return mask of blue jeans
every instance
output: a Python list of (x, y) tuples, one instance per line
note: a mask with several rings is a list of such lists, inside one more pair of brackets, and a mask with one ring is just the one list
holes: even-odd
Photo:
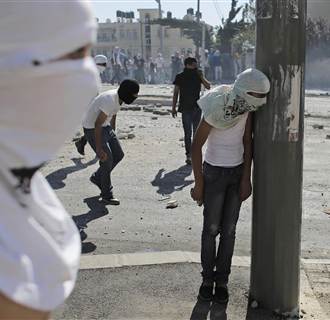
[[(203, 214), (204, 218), (202, 235), (201, 250), (202, 276), (204, 280), (209, 281), (215, 280), (219, 285), (227, 285), (231, 268), (231, 263), (234, 249), (236, 229), (236, 225), (239, 217), (241, 202), (239, 195), (239, 188), (243, 169), (243, 165), (231, 168), (217, 167), (204, 162), (203, 166), (204, 186), (204, 209)], [(220, 234), (219, 246), (216, 253), (216, 237)], [(214, 274), (214, 267), (216, 270)]]
[[(107, 126), (102, 128), (102, 146), (103, 150), (107, 153), (107, 160), (103, 162), (99, 161), (99, 166), (98, 170), (94, 173), (94, 177), (96, 182), (100, 187), (102, 197), (108, 198), (113, 196), (112, 191), (113, 187), (111, 183), (111, 173), (115, 166), (124, 158), (124, 154), (119, 141), (111, 127)], [(84, 129), (85, 137), (92, 148), (96, 153), (95, 136), (95, 129)]]
[(201, 112), (200, 108), (195, 108), (194, 110), (190, 111), (183, 111), (182, 114), (182, 121), (184, 132), (184, 138), (186, 155), (190, 157), (191, 151), (191, 144), (192, 138), (195, 134), (197, 130), (197, 128), (200, 122), (201, 116)]

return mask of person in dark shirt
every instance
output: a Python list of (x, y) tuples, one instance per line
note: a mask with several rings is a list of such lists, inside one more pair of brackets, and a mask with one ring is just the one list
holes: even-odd
[(197, 67), (197, 59), (189, 57), (184, 60), (184, 71), (176, 75), (175, 79), (173, 83), (175, 86), (173, 96), (172, 115), (175, 119), (177, 115), (177, 102), (179, 96), (179, 106), (178, 111), (182, 113), (182, 121), (184, 132), (184, 137), (186, 156), (186, 163), (191, 165), (191, 151), (190, 153), (191, 146), (192, 134), (194, 135), (197, 129), (201, 116), (201, 111), (197, 103), (200, 97), (201, 85), (202, 83), (206, 89), (210, 89), (210, 83), (205, 78), (201, 71)]

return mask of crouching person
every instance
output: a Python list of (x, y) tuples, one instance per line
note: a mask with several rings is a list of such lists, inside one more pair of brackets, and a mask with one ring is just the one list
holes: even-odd
[(88, 142), (100, 160), (98, 170), (90, 177), (90, 181), (96, 185), (100, 189), (102, 201), (106, 204), (115, 205), (119, 205), (120, 201), (114, 197), (111, 179), (111, 174), (116, 165), (123, 159), (124, 154), (119, 141), (115, 133), (116, 127), (116, 115), (123, 103), (130, 104), (137, 98), (139, 90), (139, 84), (134, 80), (127, 79), (122, 82), (118, 90), (109, 90), (102, 93), (95, 97), (91, 104), (83, 122), (84, 134)]

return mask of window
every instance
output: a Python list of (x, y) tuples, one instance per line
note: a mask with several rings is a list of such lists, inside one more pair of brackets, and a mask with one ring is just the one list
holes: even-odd
[(151, 31), (151, 26), (150, 25), (146, 25), (145, 28), (145, 32), (148, 33), (146, 32), (150, 33)]
[(146, 14), (145, 17), (145, 22), (148, 23), (150, 22), (150, 14)]
[(125, 38), (125, 32), (122, 28), (120, 31), (120, 38), (123, 39)]

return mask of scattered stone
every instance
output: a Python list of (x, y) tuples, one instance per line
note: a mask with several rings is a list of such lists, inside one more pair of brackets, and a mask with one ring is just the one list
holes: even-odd
[(160, 199), (157, 200), (159, 201), (163, 201), (167, 200), (171, 198), (170, 196), (165, 196), (167, 197), (164, 197)]
[(326, 135), (326, 139), (330, 140), (330, 135)]
[(253, 302), (252, 300), (251, 307), (254, 309), (258, 308), (258, 302), (254, 300)]
[(123, 234), (127, 231), (124, 230), (122, 230), (121, 233)]
[(162, 115), (170, 115), (170, 112), (166, 110), (155, 110), (154, 109), (153, 114)]
[(105, 232), (103, 233), (106, 235), (109, 233)]
[(159, 234), (162, 236), (163, 236), (163, 233)]
[(158, 118), (159, 117), (154, 116), (150, 118), (152, 119), (150, 120), (157, 120)]
[(139, 125), (139, 128), (145, 128), (147, 127), (143, 125)]
[(304, 116), (307, 117), (311, 117), (311, 113), (307, 112), (305, 112)]
[(323, 211), (324, 213), (330, 215), (330, 206), (329, 208), (325, 208)]
[(158, 108), (161, 108), (162, 106), (162, 104), (161, 103), (157, 103), (154, 105)]
[(319, 129), (320, 130), (324, 129), (324, 125), (314, 124), (313, 127), (315, 129)]
[(169, 238), (172, 236), (168, 235), (166, 236)]
[(130, 125), (129, 127), (130, 129), (134, 129), (135, 127), (135, 125)]
[(127, 136), (128, 139), (132, 139), (135, 138), (135, 134), (133, 133), (129, 133)]
[(144, 112), (151, 112), (152, 113), (153, 112), (155, 108), (152, 106), (144, 106), (143, 109)]
[(191, 226), (190, 228), (189, 226), (188, 230), (192, 230)]
[(184, 137), (183, 137), (178, 140), (180, 141), (184, 141)]
[(142, 109), (142, 107), (140, 106), (134, 105), (130, 105), (132, 106), (128, 106), (127, 109), (127, 110), (134, 111), (141, 111)]
[(169, 201), (168, 202), (166, 208), (169, 209), (173, 209), (177, 207), (178, 207), (178, 203), (177, 200), (171, 200)]
[(138, 235), (138, 232), (135, 232), (135, 235)]
[(303, 309), (301, 309), (301, 312), (304, 314), (306, 314), (306, 311)]
[(143, 217), (140, 217), (140, 220), (143, 220)]

